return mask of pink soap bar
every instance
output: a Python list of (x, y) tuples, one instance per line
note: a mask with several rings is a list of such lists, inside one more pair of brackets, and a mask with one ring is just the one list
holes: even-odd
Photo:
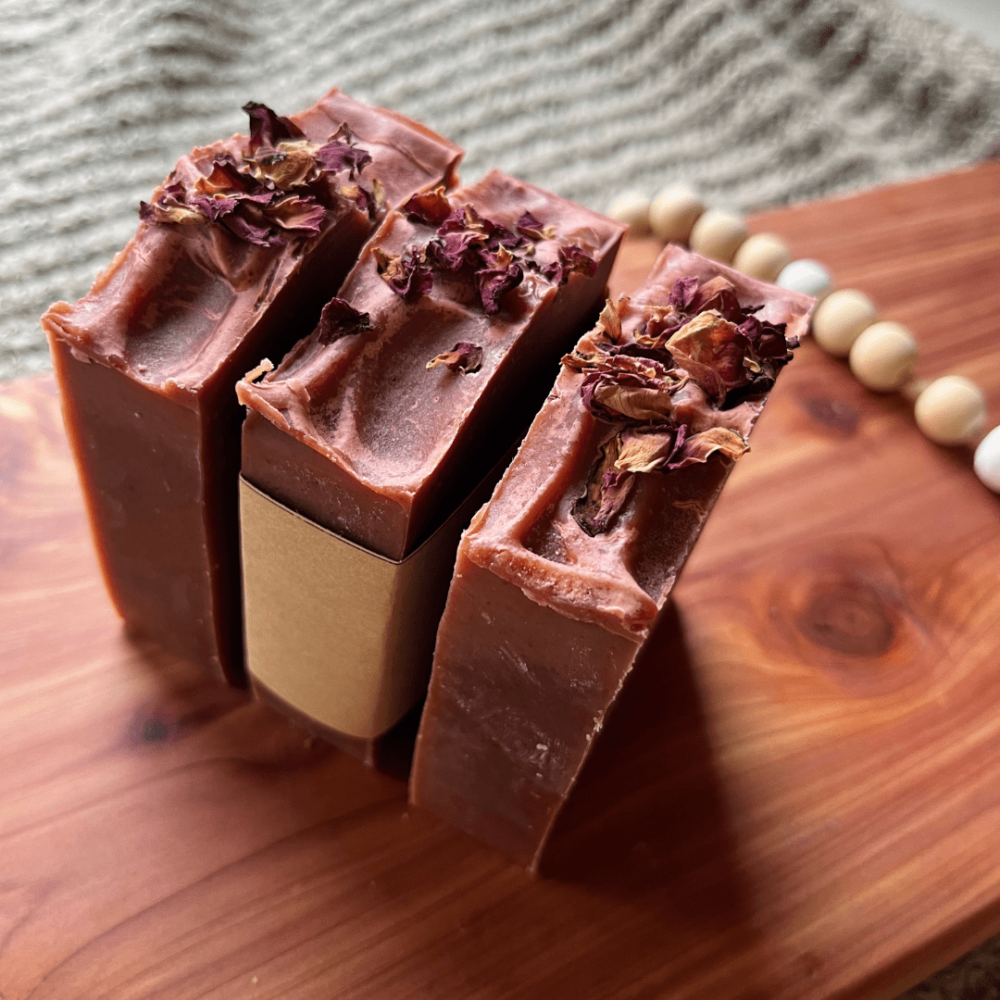
[[(499, 477), (498, 463), (520, 437), (545, 397), (563, 355), (598, 314), (624, 227), (592, 211), (494, 170), (476, 184), (447, 194), (433, 193), (390, 215), (365, 250), (315, 332), (258, 382), (241, 381), (237, 392), (250, 410), (244, 429), (243, 475), (252, 485), (299, 514), (380, 556), (402, 561), (449, 520), (487, 476)], [(418, 606), (399, 607), (385, 629), (408, 636), (408, 670), (414, 678), (428, 676), (436, 624), (444, 604), (458, 531), (435, 573), (429, 573)], [(350, 737), (318, 724), (315, 728), (344, 750), (379, 765), (383, 741)], [(300, 718), (308, 715), (308, 705), (289, 706), (258, 677), (252, 657), (249, 667), (257, 692)], [(337, 651), (331, 649), (328, 670), (337, 672)]]
[(411, 783), (411, 800), (535, 869), (550, 830), (625, 679), (633, 666), (767, 398), (774, 379), (807, 327), (813, 299), (757, 281), (678, 247), (666, 248), (642, 290), (607, 307), (598, 325), (567, 358), (552, 391), (491, 498), (464, 533), (437, 641), (430, 687), (416, 747)]
[[(456, 191), (419, 214), (393, 212), (364, 251), (338, 296), (369, 328), (320, 327), (258, 383), (242, 382), (237, 391), (250, 410), (244, 430), (243, 475), (254, 485), (323, 526), (388, 558), (402, 559), (454, 511), (526, 427), (549, 389), (560, 357), (599, 308), (623, 231), (621, 224), (495, 170), (474, 185)], [(428, 364), (452, 354), (460, 343), (475, 349), (467, 362)], [(485, 273), (503, 271), (491, 258), (503, 259), (511, 277)], [(393, 285), (390, 267), (404, 268), (411, 266)], [(455, 247), (454, 268), (438, 260)], [(531, 215), (540, 228), (518, 220)], [(494, 239), (496, 254), (485, 246)]]
[(367, 106), (335, 90), (304, 113), (282, 120), (261, 105), (248, 105), (253, 132), (194, 150), (182, 159), (143, 209), (139, 231), (77, 304), (57, 303), (43, 317), (62, 393), (64, 412), (108, 589), (128, 627), (237, 684), (244, 683), (237, 499), (242, 412), (234, 393), (235, 382), (265, 354), (277, 358), (315, 326), (322, 305), (335, 293), (387, 208), (425, 189), (453, 185), (462, 150), (422, 126), (395, 113)]

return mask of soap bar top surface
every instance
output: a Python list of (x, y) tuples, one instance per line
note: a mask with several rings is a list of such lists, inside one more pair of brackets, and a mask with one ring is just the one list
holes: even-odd
[(594, 622), (613, 632), (639, 639), (647, 634), (725, 480), (727, 468), (741, 455), (776, 375), (807, 328), (813, 299), (754, 279), (679, 247), (667, 246), (642, 290), (607, 306), (597, 327), (566, 358), (553, 390), (489, 502), (474, 518), (459, 549), (474, 563), (520, 588), (532, 600), (577, 620)]
[(334, 89), (309, 110), (282, 120), (261, 105), (246, 105), (251, 118), (251, 136), (237, 135), (185, 154), (141, 211), (142, 220), (135, 235), (77, 304), (56, 303), (42, 320), (49, 333), (69, 344), (75, 352), (120, 370), (149, 387), (188, 403), (236, 351), (248, 331), (266, 314), (288, 279), (339, 225), (370, 230), (389, 206), (438, 183), (453, 184), (462, 150), (423, 126), (388, 110), (367, 106)]
[(608, 265), (624, 231), (621, 225), (576, 204), (494, 170), (476, 184), (447, 194), (439, 190), (390, 215), (365, 250), (315, 332), (287, 354), (281, 364), (257, 383), (241, 382), (237, 388), (241, 401), (288, 434), (325, 456), (357, 481), (405, 506), (438, 470), (460, 435), (474, 424), (477, 409), (516, 392), (525, 369), (518, 358), (525, 332), (536, 322), (566, 325), (559, 303), (599, 301)]

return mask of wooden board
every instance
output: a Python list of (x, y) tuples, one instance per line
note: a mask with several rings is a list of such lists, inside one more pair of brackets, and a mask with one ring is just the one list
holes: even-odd
[[(546, 878), (536, 882), (489, 850), (405, 804), (405, 787), (308, 738), (268, 710), (202, 680), (194, 669), (126, 639), (98, 579), (50, 379), (0, 387), (0, 993), (4, 1000), (439, 998), (888, 998), (1000, 928), (1000, 500), (977, 484), (968, 454), (930, 446), (915, 429), (907, 405), (862, 391), (843, 366), (807, 343), (786, 372), (679, 586), (650, 666), (630, 682), (556, 833)], [(992, 162), (969, 172), (758, 216), (753, 227), (783, 233), (798, 254), (816, 256), (914, 330), (922, 347), (921, 374), (966, 373), (985, 387), (993, 424), (1000, 418), (1000, 167)], [(654, 248), (637, 242), (628, 246), (617, 287), (640, 281)]]

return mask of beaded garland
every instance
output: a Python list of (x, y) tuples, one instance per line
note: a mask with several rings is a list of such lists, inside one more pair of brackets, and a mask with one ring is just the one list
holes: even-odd
[(880, 319), (874, 303), (859, 289), (834, 289), (834, 278), (819, 260), (795, 259), (780, 236), (770, 233), (748, 235), (744, 217), (707, 206), (690, 187), (675, 184), (660, 191), (651, 201), (633, 191), (613, 199), (608, 213), (617, 220), (629, 224), (636, 236), (651, 231), (665, 242), (687, 243), (694, 251), (732, 265), (744, 273), (817, 298), (812, 324), (814, 337), (820, 348), (837, 357), (847, 357), (851, 372), (868, 389), (880, 392), (898, 391), (913, 401), (917, 426), (931, 441), (944, 446), (975, 444), (974, 472), (986, 487), (1000, 494), (1000, 425), (984, 435), (986, 404), (982, 391), (969, 379), (956, 375), (946, 375), (927, 383), (912, 378), (918, 352), (915, 338), (903, 324)]

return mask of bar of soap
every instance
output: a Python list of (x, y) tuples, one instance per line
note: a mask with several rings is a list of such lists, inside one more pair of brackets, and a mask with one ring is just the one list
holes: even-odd
[[(519, 438), (546, 396), (561, 357), (598, 313), (625, 225), (494, 170), (472, 187), (420, 197), (389, 217), (363, 252), (336, 299), (325, 308), (319, 328), (259, 382), (241, 381), (237, 393), (249, 409), (243, 436), (243, 476), (254, 488), (329, 531), (391, 561), (405, 559), (443, 524)], [(440, 584), (428, 583), (421, 618), (436, 625), (449, 583), (457, 531)], [(429, 674), (434, 628), (425, 645), (415, 640), (407, 669)], [(249, 670), (262, 694), (283, 696), (258, 679), (252, 656)], [(330, 650), (328, 673), (338, 673), (337, 650)], [(356, 743), (341, 743), (359, 756), (368, 756)], [(383, 624), (408, 635), (404, 621)], [(308, 704), (291, 706), (308, 717)]]
[(237, 490), (242, 412), (234, 394), (235, 381), (265, 354), (276, 359), (315, 326), (322, 305), (336, 292), (386, 209), (436, 185), (452, 186), (462, 150), (429, 130), (397, 114), (361, 104), (335, 89), (303, 114), (281, 119), (262, 105), (248, 104), (252, 133), (198, 148), (182, 159), (143, 209), (137, 234), (77, 304), (55, 303), (43, 317), (61, 390), (65, 416), (107, 585), (128, 628), (238, 684), (244, 683), (238, 543)]
[(807, 327), (812, 298), (764, 283), (677, 247), (667, 247), (642, 290), (607, 307), (596, 329), (579, 341), (496, 491), (463, 535), (437, 640), (431, 681), (415, 752), (411, 782), (412, 801), (535, 870), (549, 832), (622, 685), (671, 592), (672, 587), (766, 400), (774, 378)]

